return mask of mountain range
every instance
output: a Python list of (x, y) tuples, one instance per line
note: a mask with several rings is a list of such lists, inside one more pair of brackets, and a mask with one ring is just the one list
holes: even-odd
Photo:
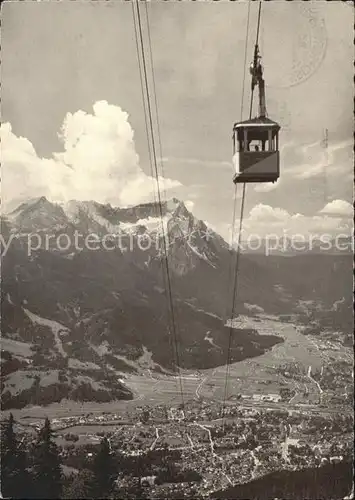
[[(236, 254), (220, 236), (192, 214), (180, 200), (172, 199), (161, 204), (149, 203), (129, 208), (117, 208), (92, 201), (83, 202), (75, 201), (60, 205), (41, 197), (21, 204), (15, 210), (1, 218), (2, 248), (1, 276), (2, 340), (2, 404), (4, 408), (46, 403), (63, 399), (106, 401), (134, 397), (124, 382), (127, 373), (143, 373), (147, 368), (168, 374), (176, 373), (177, 366), (183, 369), (203, 369), (226, 364), (229, 336), (226, 320), (231, 316), (232, 293)], [(243, 253), (239, 261), (236, 303), (236, 313), (304, 314), (300, 304), (308, 301), (312, 310), (331, 311), (339, 328), (347, 331), (351, 322), (352, 254), (305, 254), (288, 257)], [(231, 352), (232, 362), (259, 355), (283, 340), (276, 335), (259, 335), (255, 330), (235, 329)]]

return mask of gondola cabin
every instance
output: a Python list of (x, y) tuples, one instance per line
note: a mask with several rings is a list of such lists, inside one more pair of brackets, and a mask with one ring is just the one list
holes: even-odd
[(235, 124), (233, 128), (233, 163), (235, 168), (234, 183), (276, 182), (280, 174), (279, 143), (278, 134), (280, 129), (280, 125), (266, 117), (260, 117)]

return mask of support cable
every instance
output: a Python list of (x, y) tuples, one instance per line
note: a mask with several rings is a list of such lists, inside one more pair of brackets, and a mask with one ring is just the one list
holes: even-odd
[(164, 255), (164, 261), (166, 272), (170, 308), (172, 323), (172, 331), (175, 349), (176, 365), (178, 372), (179, 385), (182, 403), (182, 407), (184, 410), (184, 399), (180, 367), (179, 353), (177, 337), (177, 331), (174, 310), (174, 306), (172, 294), (170, 273), (169, 268), (168, 257), (165, 232), (164, 228), (162, 204), (159, 181), (159, 175), (157, 163), (156, 147), (155, 145), (151, 106), (147, 73), (147, 68), (144, 49), (141, 18), (139, 7), (139, 0), (136, 1), (138, 28), (142, 57), (142, 61), (144, 80), (147, 96), (147, 104), (149, 121), (149, 125), (151, 136), (153, 162), (154, 170), (157, 183), (158, 193), (158, 203), (161, 221), (162, 223), (162, 235)]
[[(165, 201), (167, 208), (167, 197), (165, 185), (165, 175), (164, 168), (163, 151), (161, 137), (157, 95), (156, 88), (156, 84), (154, 68), (154, 64), (152, 47), (151, 34), (147, 2), (144, 2), (145, 8), (145, 13), (147, 28), (148, 39), (149, 55), (151, 68), (153, 88), (153, 92), (154, 102), (158, 141), (159, 159), (161, 174), (161, 178), (163, 186), (163, 198)], [(163, 279), (165, 290), (169, 290), (169, 286), (167, 282), (167, 277), (163, 271)], [(176, 328), (178, 329), (177, 313), (175, 317), (176, 321)], [(172, 288), (172, 276), (170, 276), (170, 288)], [(174, 351), (173, 344), (171, 344), (172, 353)], [(162, 229), (163, 232), (163, 219), (161, 219)], [(182, 406), (184, 406), (183, 399), (182, 401)], [(158, 185), (159, 190), (159, 182), (157, 179)], [(167, 237), (169, 236), (167, 233)], [(172, 340), (170, 337), (170, 341)], [(168, 300), (169, 302), (169, 295)]]
[(164, 172), (164, 163), (163, 158), (162, 147), (159, 118), (157, 96), (155, 78), (153, 57), (150, 28), (148, 10), (147, 3), (145, 0), (145, 8), (147, 25), (148, 41), (151, 64), (153, 91), (154, 99), (155, 111), (157, 126), (158, 142), (160, 163), (161, 173), (163, 184), (164, 199), (167, 201), (166, 190), (164, 182), (165, 177)]

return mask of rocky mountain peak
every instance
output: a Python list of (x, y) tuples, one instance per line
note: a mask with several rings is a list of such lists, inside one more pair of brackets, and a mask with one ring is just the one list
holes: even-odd
[(17, 229), (23, 232), (49, 229), (67, 223), (67, 218), (62, 207), (55, 203), (51, 202), (44, 196), (21, 203), (15, 210), (6, 215), (7, 220)]

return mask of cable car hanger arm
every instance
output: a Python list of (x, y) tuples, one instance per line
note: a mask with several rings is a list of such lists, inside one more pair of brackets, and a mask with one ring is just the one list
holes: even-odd
[(263, 118), (266, 117), (266, 110), (265, 87), (265, 82), (263, 76), (263, 69), (260, 61), (261, 57), (259, 54), (259, 48), (257, 43), (254, 50), (254, 58), (253, 62), (250, 67), (250, 72), (252, 76), (251, 88), (253, 93), (255, 85), (259, 86), (258, 87), (259, 95), (259, 117)]
[(265, 86), (265, 82), (263, 78), (263, 69), (261, 63), (261, 56), (260, 56), (258, 43), (260, 26), (261, 8), (261, 1), (259, 4), (258, 18), (256, 40), (254, 50), (254, 56), (253, 61), (250, 67), (250, 72), (252, 76), (251, 88), (253, 96), (254, 87), (258, 84), (259, 98), (259, 117), (262, 118), (266, 117), (266, 109)]

